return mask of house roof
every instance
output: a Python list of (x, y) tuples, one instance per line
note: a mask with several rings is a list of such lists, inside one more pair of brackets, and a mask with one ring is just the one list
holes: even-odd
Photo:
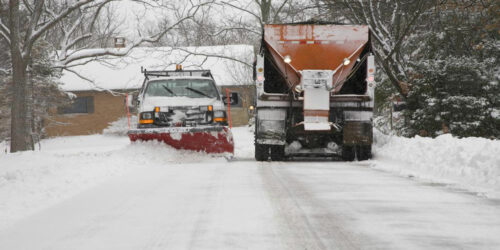
[[(114, 90), (137, 89), (141, 87), (144, 77), (141, 71), (141, 67), (151, 70), (175, 70), (176, 64), (182, 64), (184, 69), (207, 69), (211, 70), (215, 80), (218, 85), (243, 85), (252, 83), (252, 68), (248, 66), (253, 64), (253, 46), (249, 45), (226, 45), (224, 46), (188, 47), (181, 48), (163, 47), (142, 47), (134, 48), (127, 56), (121, 57), (112, 57), (100, 58), (81, 65), (70, 67), (71, 71), (64, 70), (60, 81), (62, 90), (67, 91)], [(228, 59), (233, 58), (239, 61)]]

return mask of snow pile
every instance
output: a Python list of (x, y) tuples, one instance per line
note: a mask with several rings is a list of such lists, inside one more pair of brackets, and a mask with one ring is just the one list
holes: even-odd
[(0, 144), (0, 154), (9, 152), (9, 148), (10, 146), (8, 141), (1, 141)]
[[(425, 180), (441, 182), (456, 185), (459, 187), (476, 192), (491, 198), (500, 198), (500, 141), (474, 137), (464, 138), (456, 138), (449, 134), (441, 135), (434, 139), (421, 137), (407, 138), (385, 135), (377, 131), (375, 135), (376, 144), (375, 142), (374, 153), (375, 157), (378, 161), (374, 163), (376, 168), (397, 172), (403, 175), (417, 177)], [(378, 164), (376, 163), (383, 160), (383, 163)], [(391, 160), (396, 162), (391, 165)]]
[[(128, 130), (129, 130), (128, 122), (129, 122), (127, 117), (123, 117), (119, 119), (111, 123), (110, 122), (110, 126), (103, 130), (103, 134), (108, 135), (114, 135), (123, 136), (127, 135)], [(130, 124), (131, 128), (134, 128), (138, 122), (137, 116), (131, 116), (130, 119)]]
[(115, 177), (136, 171), (148, 171), (141, 168), (158, 167), (178, 167), (182, 164), (205, 162), (216, 162), (227, 163), (224, 158), (213, 157), (207, 154), (188, 151), (177, 150), (158, 142), (130, 143), (128, 137), (123, 137), (104, 135), (82, 136), (62, 137), (42, 140), (41, 151), (33, 151), (9, 154), (3, 154), (0, 158), (0, 230), (18, 220), (45, 208), (52, 206), (81, 192)]
[(232, 130), (233, 138), (235, 146), (235, 157), (239, 160), (251, 161), (255, 161), (254, 154), (254, 136), (253, 127), (249, 126), (242, 126), (240, 127), (233, 127)]

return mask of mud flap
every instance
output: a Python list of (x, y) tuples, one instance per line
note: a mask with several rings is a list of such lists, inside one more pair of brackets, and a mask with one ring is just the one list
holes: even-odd
[(227, 127), (210, 127), (182, 127), (139, 129), (135, 129), (128, 131), (128, 136), (132, 142), (139, 141), (160, 141), (177, 149), (189, 150), (217, 154), (222, 154), (227, 153), (233, 155), (234, 153), (234, 145), (232, 133)]
[(343, 144), (351, 146), (358, 145), (371, 145), (373, 141), (372, 123), (368, 122), (347, 122), (344, 126), (343, 133)]

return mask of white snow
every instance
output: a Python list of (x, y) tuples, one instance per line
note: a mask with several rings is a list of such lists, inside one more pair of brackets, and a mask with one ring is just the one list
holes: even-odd
[[(125, 174), (131, 170), (154, 164), (186, 163), (204, 161), (226, 161), (222, 159), (213, 158), (205, 154), (186, 151), (178, 151), (157, 142), (137, 143), (131, 145), (128, 138), (124, 136), (100, 135), (92, 135), (88, 136), (73, 136), (42, 140), (40, 151), (5, 154), (0, 157), (0, 230), (14, 222), (35, 212), (60, 202), (111, 178)], [(123, 133), (124, 126), (120, 126), (111, 133)]]
[[(1, 152), (0, 161), (0, 230), (14, 222), (33, 213), (62, 201), (76, 194), (116, 176), (123, 175), (131, 170), (154, 164), (160, 164), (200, 162), (226, 162), (225, 158), (217, 158), (201, 153), (173, 149), (157, 142), (138, 143), (130, 144), (128, 137), (114, 135), (125, 135), (128, 129), (127, 118), (125, 117), (113, 123), (100, 135), (61, 137), (43, 140), (41, 144), (41, 151), (27, 152), (8, 154)], [(253, 142), (253, 135), (246, 127), (233, 128), (234, 137), (238, 140), (235, 144), (235, 156), (244, 159), (253, 159), (253, 148), (249, 146), (247, 142)], [(0, 149), (5, 150), (8, 145), (2, 141)], [(138, 118), (132, 117), (132, 121)]]
[(177, 140), (178, 141), (182, 139), (182, 133), (170, 133), (170, 137), (174, 140)]
[[(103, 134), (106, 135), (111, 135), (126, 136), (129, 129), (131, 128), (135, 128), (137, 123), (138, 123), (138, 119), (136, 115), (131, 115), (129, 119), (126, 117), (122, 117), (108, 125), (110, 126), (103, 130)], [(129, 121), (130, 123), (130, 128), (129, 127)]]
[[(386, 170), (415, 169), (414, 161), (441, 164), (446, 171), (453, 173), (452, 165), (471, 164), (472, 168), (478, 168), (479, 162), (493, 171), (499, 156), (487, 154), (498, 149), (498, 142), (475, 138), (460, 139), (444, 136), (436, 139), (420, 138), (407, 139), (377, 135), (376, 159), (364, 162), (255, 162), (254, 157), (252, 127), (233, 128), (235, 147), (235, 159), (229, 162), (222, 158), (186, 151), (179, 151), (155, 142), (130, 144), (127, 137), (100, 135), (65, 137), (43, 140), (41, 151), (7, 154), (0, 156), (0, 247), (8, 249), (373, 249), (497, 249), (500, 245), (500, 223), (498, 202), (486, 198), (437, 185), (402, 178)], [(471, 170), (463, 172), (468, 181), (477, 178), (487, 182), (493, 179)], [(441, 176), (434, 168), (421, 168), (434, 180)], [(456, 157), (438, 157), (437, 151), (444, 145), (445, 150)], [(485, 160), (473, 160), (472, 154)], [(491, 177), (499, 173), (491, 171)]]
[(163, 47), (142, 47), (134, 48), (127, 56), (121, 57), (108, 57), (89, 62), (85, 64), (71, 67), (72, 70), (94, 82), (91, 82), (81, 78), (73, 73), (65, 70), (60, 80), (62, 83), (61, 88), (65, 91), (77, 91), (110, 89), (114, 90), (133, 89), (141, 88), (144, 77), (140, 70), (142, 66), (148, 70), (175, 70), (175, 64), (182, 64), (184, 69), (210, 69), (215, 79), (217, 85), (239, 85), (251, 83), (251, 79), (252, 69), (246, 65), (226, 58), (233, 58), (251, 65), (253, 61), (253, 46), (247, 45), (226, 45), (224, 46), (188, 47), (179, 48)]
[(377, 168), (398, 173), (405, 176), (413, 176), (427, 181), (445, 183), (476, 192), (491, 198), (500, 198), (500, 141), (474, 137), (464, 138), (456, 138), (449, 134), (440, 135), (436, 139), (421, 137), (407, 138), (395, 136), (387, 136), (375, 130), (376, 143), (374, 148), (375, 160), (373, 165)]

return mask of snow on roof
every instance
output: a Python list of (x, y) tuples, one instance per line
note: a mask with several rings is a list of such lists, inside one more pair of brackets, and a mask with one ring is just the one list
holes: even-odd
[[(70, 68), (71, 72), (65, 69), (60, 80), (63, 91), (107, 90), (130, 89), (137, 89), (141, 87), (144, 77), (141, 71), (141, 67), (151, 70), (175, 70), (175, 64), (182, 64), (183, 69), (210, 69), (217, 85), (246, 85), (252, 83), (252, 70), (251, 66), (253, 62), (253, 46), (249, 45), (227, 45), (223, 46), (191, 47), (178, 48), (166, 47), (142, 47), (134, 48), (127, 56), (121, 57), (111, 57), (101, 58), (81, 65), (77, 65)], [(237, 59), (232, 60), (228, 58)]]

